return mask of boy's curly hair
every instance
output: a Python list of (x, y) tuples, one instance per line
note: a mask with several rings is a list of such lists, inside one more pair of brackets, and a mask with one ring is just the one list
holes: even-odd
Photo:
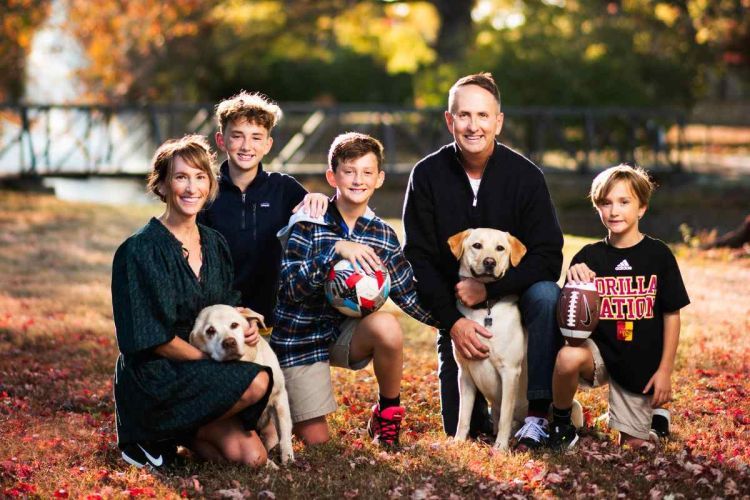
[(261, 126), (267, 129), (269, 133), (282, 117), (282, 112), (279, 106), (267, 96), (258, 92), (250, 93), (243, 90), (239, 93), (229, 98), (222, 101), (216, 106), (215, 115), (219, 129), (219, 132), (223, 134), (227, 124), (243, 119)]
[(380, 171), (384, 157), (384, 149), (382, 143), (376, 139), (368, 135), (355, 132), (347, 132), (336, 137), (330, 147), (328, 157), (328, 164), (330, 169), (335, 173), (340, 163), (360, 158), (371, 152), (376, 156), (377, 160), (378, 171)]
[(621, 164), (609, 168), (601, 172), (594, 178), (589, 195), (595, 208), (599, 206), (612, 188), (615, 182), (622, 180), (626, 181), (642, 206), (648, 206), (652, 194), (656, 186), (649, 176), (645, 169), (637, 166), (632, 166), (625, 164)]
[(178, 139), (170, 139), (163, 143), (156, 151), (152, 159), (152, 168), (147, 178), (147, 191), (156, 195), (163, 202), (167, 201), (168, 192), (162, 193), (159, 186), (169, 186), (169, 181), (173, 172), (175, 158), (179, 156), (189, 165), (202, 171), (208, 175), (210, 182), (209, 192), (207, 202), (213, 201), (218, 193), (218, 185), (215, 155), (212, 151), (206, 137), (198, 134), (190, 134)]

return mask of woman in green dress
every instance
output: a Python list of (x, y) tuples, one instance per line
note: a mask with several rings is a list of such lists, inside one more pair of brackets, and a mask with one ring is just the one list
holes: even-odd
[[(148, 187), (166, 203), (166, 210), (160, 217), (152, 219), (119, 247), (113, 261), (112, 290), (114, 318), (120, 355), (116, 365), (114, 386), (118, 439), (123, 458), (133, 465), (158, 467), (166, 463), (177, 444), (183, 444), (204, 458), (237, 462), (258, 466), (266, 463), (267, 455), (255, 429), (259, 417), (265, 407), (273, 383), (270, 369), (248, 362), (215, 362), (188, 343), (189, 333), (200, 309), (213, 304), (236, 304), (239, 297), (232, 289), (233, 268), (229, 250), (223, 237), (213, 230), (196, 223), (196, 216), (206, 202), (216, 195), (217, 183), (212, 155), (205, 137), (194, 135), (164, 143), (155, 153)], [(253, 345), (259, 341), (257, 326), (254, 322), (245, 334), (247, 343)]]

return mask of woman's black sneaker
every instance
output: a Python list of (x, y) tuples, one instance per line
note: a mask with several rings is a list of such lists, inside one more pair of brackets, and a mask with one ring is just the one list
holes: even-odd
[(135, 443), (124, 445), (121, 449), (121, 456), (126, 462), (139, 468), (150, 466), (154, 468), (162, 468), (172, 463), (176, 455), (176, 444), (171, 440), (162, 440), (164, 441)]
[(555, 450), (564, 450), (572, 448), (577, 442), (579, 438), (577, 434), (575, 426), (569, 423), (557, 423), (553, 421), (550, 427), (548, 443), (548, 447)]

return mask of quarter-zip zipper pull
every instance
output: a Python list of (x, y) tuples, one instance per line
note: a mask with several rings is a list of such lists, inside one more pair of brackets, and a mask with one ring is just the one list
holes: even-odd
[(241, 230), (245, 230), (246, 226), (245, 202), (246, 194), (243, 192), (241, 195), (242, 208), (241, 213)]
[(472, 206), (475, 207), (477, 206), (477, 197), (476, 194), (473, 198), (473, 202)]

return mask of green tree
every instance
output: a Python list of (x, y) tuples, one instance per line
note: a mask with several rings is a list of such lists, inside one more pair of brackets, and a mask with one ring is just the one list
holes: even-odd
[[(177, 0), (170, 2), (151, 0), (101, 0), (93, 13), (88, 0), (71, 0), (71, 21), (92, 63), (82, 74), (95, 98), (130, 100), (216, 100), (242, 88), (263, 90), (279, 100), (374, 101), (442, 105), (449, 86), (461, 74), (492, 69), (509, 103), (543, 105), (689, 105), (706, 90), (707, 78), (750, 69), (750, 20), (748, 0), (491, 0)], [(20, 17), (22, 26), (33, 26), (36, 21)], [(5, 5), (21, 5), (23, 0), (5, 0)], [(5, 50), (3, 61), (16, 59)], [(16, 8), (17, 19), (24, 9)]]
[(29, 50), (34, 32), (47, 16), (49, 11), (49, 0), (0, 0), (0, 11), (2, 15), (0, 19), (0, 102), (7, 101), (16, 101), (23, 97), (25, 73), (25, 60)]

